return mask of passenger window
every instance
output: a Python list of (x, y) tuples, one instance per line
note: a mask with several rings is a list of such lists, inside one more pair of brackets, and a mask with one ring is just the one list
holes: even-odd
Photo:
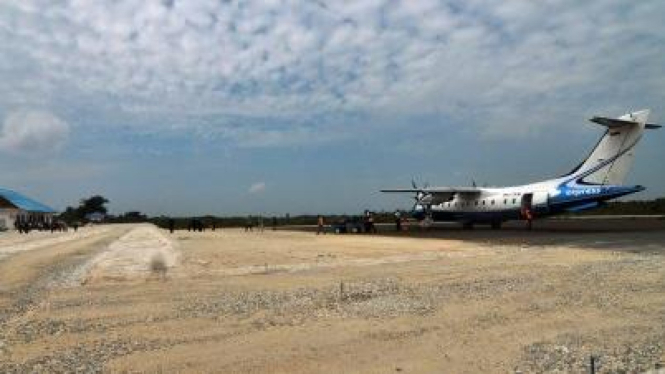
[(486, 201), (484, 199), (482, 202), (482, 205), (486, 205)]
[(491, 204), (494, 205), (495, 204), (495, 200), (491, 200)]
[(512, 203), (515, 204), (516, 203), (516, 199), (512, 199)]
[(475, 201), (475, 205), (478, 206), (478, 201)]

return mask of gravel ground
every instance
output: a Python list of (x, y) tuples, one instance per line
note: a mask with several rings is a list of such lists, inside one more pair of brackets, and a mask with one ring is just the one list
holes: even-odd
[[(30, 363), (22, 369), (7, 359), (11, 353), (11, 347), (17, 340), (30, 341), (30, 337), (36, 334), (55, 334), (58, 330), (58, 323), (31, 320), (25, 318), (32, 312), (44, 307), (48, 302), (49, 295), (51, 291), (60, 287), (71, 286), (72, 274), (76, 274), (79, 268), (98, 252), (103, 251), (112, 240), (103, 236), (109, 231), (105, 229), (93, 229), (83, 235), (66, 238), (61, 234), (48, 244), (56, 246), (66, 242), (70, 242), (99, 236), (99, 240), (93, 241), (87, 253), (78, 253), (66, 257), (42, 267), (30, 282), (20, 287), (13, 288), (5, 291), (12, 301), (10, 305), (0, 310), (0, 372), (42, 372), (46, 367), (43, 362)], [(36, 239), (40, 246), (23, 243), (20, 245), (40, 248), (47, 246), (44, 242), (50, 240), (40, 237)], [(57, 365), (52, 367), (53, 372), (64, 371), (57, 369)], [(11, 259), (11, 254), (7, 254), (7, 258)]]
[[(572, 334), (565, 334), (547, 342), (539, 342), (525, 347), (522, 362), (518, 367), (522, 372), (577, 373), (588, 372), (590, 365), (591, 356), (595, 356), (597, 372), (608, 373), (638, 373), (653, 369), (658, 364), (665, 351), (665, 330), (655, 331), (649, 328), (643, 328), (631, 327), (618, 330), (601, 331), (595, 336), (591, 336)], [(632, 336), (630, 340), (616, 339), (623, 336)]]
[[(185, 268), (174, 278), (124, 284), (113, 282), (78, 286), (70, 281), (91, 257), (108, 247), (107, 241), (83, 254), (68, 257), (41, 269), (35, 280), (11, 291), (12, 305), (0, 312), (0, 372), (15, 373), (38, 372), (105, 372), (135, 368), (149, 372), (203, 372), (221, 368), (242, 368), (234, 371), (279, 372), (344, 372), (387, 362), (404, 372), (472, 372), (575, 373), (588, 371), (590, 355), (597, 357), (599, 373), (637, 373), (655, 369), (665, 358), (665, 251), (649, 240), (648, 246), (619, 251), (548, 245), (474, 243), (465, 256), (415, 256), (413, 261), (388, 262), (370, 258), (377, 265), (358, 267), (358, 256), (370, 256), (366, 247), (336, 257), (339, 267), (287, 272), (250, 273), (243, 275), (196, 274)], [(266, 252), (265, 247), (223, 247), (220, 237), (184, 236), (178, 241), (186, 264), (204, 260), (207, 268), (218, 266), (217, 260), (230, 261), (237, 252), (256, 251), (260, 257), (280, 259), (287, 254)], [(341, 243), (334, 238), (316, 238), (330, 242), (329, 254)], [(275, 335), (280, 343), (265, 351), (268, 337)], [(212, 243), (209, 250), (187, 253), (206, 245), (206, 239)], [(216, 356), (210, 349), (218, 347), (228, 355)], [(403, 352), (406, 362), (393, 363)], [(309, 360), (316, 366), (297, 366)], [(413, 366), (430, 360), (432, 366)], [(315, 253), (302, 261), (317, 260)], [(300, 356), (292, 366), (279, 366), (290, 362)], [(238, 269), (252, 265), (238, 262)], [(382, 253), (385, 259), (396, 254)]]
[(138, 351), (144, 351), (156, 349), (160, 348), (160, 343), (156, 342), (135, 341), (127, 340), (101, 340), (78, 345), (72, 349), (58, 351), (19, 363), (13, 362), (0, 362), (0, 371), (4, 373), (66, 373), (70, 372), (81, 373), (99, 373), (103, 372), (103, 364), (113, 358), (131, 354)]

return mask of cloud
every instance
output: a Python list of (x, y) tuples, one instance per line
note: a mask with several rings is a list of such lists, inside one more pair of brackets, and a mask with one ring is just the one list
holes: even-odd
[(68, 123), (48, 112), (42, 111), (22, 110), (13, 112), (6, 116), (0, 135), (0, 149), (11, 153), (32, 155), (57, 152), (65, 145), (68, 139), (70, 129)]
[[(614, 108), (617, 102), (630, 107), (637, 104), (663, 106), (664, 67), (662, 63), (664, 26), (659, 17), (665, 10), (663, 1), (647, 0), (626, 5), (621, 1), (555, 1), (531, 3), (520, 0), (500, 1), (396, 1), (392, 0), (224, 2), (213, 0), (171, 1), (88, 1), (71, 0), (56, 4), (39, 0), (0, 3), (0, 107), (45, 105), (78, 114), (76, 126), (129, 125), (159, 134), (176, 129), (208, 128), (205, 132), (236, 133), (239, 138), (227, 137), (228, 141), (259, 148), (307, 144), (317, 137), (320, 122), (336, 128), (379, 128), (385, 124), (355, 120), (358, 114), (377, 114), (406, 118), (423, 113), (433, 113), (492, 134), (529, 134), (552, 125), (551, 120), (537, 114), (555, 107), (564, 120), (577, 119), (582, 111)], [(349, 113), (347, 120), (332, 120), (339, 113)], [(259, 118), (266, 118), (269, 123), (255, 126)], [(245, 134), (255, 134), (258, 141), (247, 140)], [(235, 118), (233, 122), (216, 119), (227, 116)], [(294, 124), (271, 127), (271, 122)]]
[(253, 194), (258, 194), (264, 192), (266, 188), (266, 183), (264, 182), (256, 182), (249, 187), (248, 192), (248, 193)]

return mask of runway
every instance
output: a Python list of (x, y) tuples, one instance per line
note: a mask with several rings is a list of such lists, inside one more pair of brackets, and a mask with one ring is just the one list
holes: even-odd
[[(407, 231), (396, 232), (394, 224), (377, 224), (377, 235), (382, 236), (419, 238), (428, 239), (450, 239), (506, 245), (568, 245), (583, 246), (590, 248), (635, 251), (650, 251), (656, 249), (665, 249), (665, 219), (658, 216), (643, 218), (633, 216), (629, 218), (601, 217), (583, 217), (576, 218), (559, 218), (539, 220), (534, 221), (532, 231), (527, 230), (525, 222), (521, 221), (507, 221), (500, 230), (494, 230), (486, 225), (477, 225), (471, 230), (463, 229), (459, 223), (436, 223), (426, 229), (412, 223)], [(316, 226), (298, 226), (293, 229), (311, 232), (316, 232)], [(366, 234), (342, 234), (346, 235), (368, 235)]]

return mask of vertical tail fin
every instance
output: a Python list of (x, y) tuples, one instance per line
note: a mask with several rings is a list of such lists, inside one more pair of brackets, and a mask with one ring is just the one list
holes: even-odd
[(601, 117), (593, 117), (591, 121), (607, 127), (607, 130), (596, 147), (585, 161), (569, 175), (576, 177), (580, 183), (599, 185), (619, 185), (623, 184), (633, 161), (635, 147), (641, 138), (648, 120), (649, 110), (642, 110), (626, 114), (616, 119)]

